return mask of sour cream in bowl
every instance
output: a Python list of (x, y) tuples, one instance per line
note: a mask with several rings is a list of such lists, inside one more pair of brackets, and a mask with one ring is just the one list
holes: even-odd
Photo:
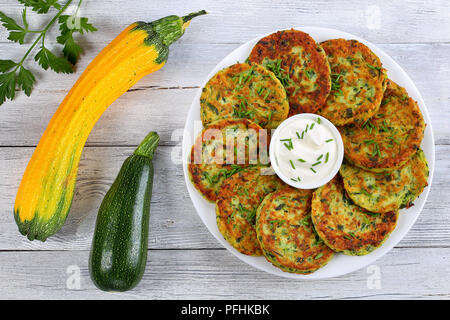
[(338, 172), (343, 160), (344, 152), (343, 142), (340, 133), (332, 123), (324, 117), (315, 114), (306, 113), (294, 115), (290, 117), (280, 124), (273, 134), (271, 139), (269, 153), (272, 166), (276, 174), (286, 183), (294, 187), (301, 189), (312, 189), (320, 187), (330, 181)]

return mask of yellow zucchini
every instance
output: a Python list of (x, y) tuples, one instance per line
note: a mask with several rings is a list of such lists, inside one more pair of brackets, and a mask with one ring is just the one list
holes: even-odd
[(183, 17), (169, 16), (150, 23), (138, 22), (129, 26), (106, 47), (99, 54), (89, 65), (72, 88), (61, 104), (51, 120), (31, 158), (19, 187), (14, 208), (14, 216), (20, 232), (31, 240), (37, 239), (43, 241), (58, 231), (64, 223), (71, 206), (77, 174), (79, 160), (86, 141), (94, 125), (109, 106), (113, 102), (144, 76), (161, 68), (167, 60), (170, 44), (182, 36), (191, 19), (206, 12), (200, 11)]

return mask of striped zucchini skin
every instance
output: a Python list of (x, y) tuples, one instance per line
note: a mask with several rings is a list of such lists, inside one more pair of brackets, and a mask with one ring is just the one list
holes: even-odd
[(149, 23), (133, 23), (118, 35), (109, 45), (104, 48), (85, 70), (63, 101), (51, 120), (31, 158), (19, 187), (14, 207), (14, 216), (20, 232), (31, 240), (35, 239), (44, 241), (59, 230), (64, 223), (71, 207), (79, 162), (86, 141), (95, 124), (107, 108), (141, 78), (163, 67), (168, 57), (168, 46), (182, 35), (190, 20), (195, 16), (206, 12), (202, 11), (183, 17), (171, 16)]

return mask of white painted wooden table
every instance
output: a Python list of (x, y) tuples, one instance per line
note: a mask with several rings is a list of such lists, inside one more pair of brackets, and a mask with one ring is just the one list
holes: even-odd
[[(38, 84), (30, 99), (21, 94), (13, 101), (0, 106), (0, 298), (9, 299), (36, 298), (51, 299), (297, 299), (450, 298), (450, 202), (449, 191), (450, 165), (448, 160), (450, 149), (450, 12), (447, 0), (375, 1), (297, 1), (289, 0), (269, 1), (143, 0), (127, 1), (98, 0), (84, 2), (82, 11), (100, 31), (85, 37), (82, 44), (86, 51), (79, 64), (76, 74), (63, 76), (48, 72), (38, 72)], [(233, 49), (260, 34), (299, 25), (329, 27), (352, 33), (377, 44), (397, 61), (409, 74), (422, 94), (431, 115), (436, 141), (436, 167), (432, 190), (421, 216), (403, 241), (370, 269), (364, 269), (342, 277), (320, 281), (294, 281), (272, 276), (244, 264), (225, 250), (209, 233), (195, 213), (186, 189), (181, 166), (171, 162), (171, 154), (180, 152), (180, 137), (188, 109), (196, 91), (210, 70)], [(72, 85), (96, 54), (131, 22), (141, 20), (150, 21), (171, 14), (180, 15), (206, 8), (211, 14), (196, 19), (181, 39), (172, 46), (168, 63), (163, 69), (145, 78), (115, 102), (95, 126), (82, 156), (73, 206), (68, 219), (62, 230), (45, 243), (28, 241), (18, 233), (12, 212), (16, 191), (26, 165), (49, 120)], [(109, 294), (97, 290), (90, 280), (87, 267), (88, 256), (97, 210), (103, 197), (116, 175), (121, 164), (150, 129), (162, 135), (155, 162), (155, 181), (152, 201), (148, 264), (143, 280), (135, 290), (121, 294)], [(23, 48), (6, 40), (6, 33), (3, 29), (0, 33), (0, 58), (13, 58), (23, 53)], [(15, 17), (19, 16), (19, 6), (15, 0), (0, 0), (0, 10)], [(81, 287), (77, 290), (67, 286), (68, 275), (78, 268), (81, 273)], [(378, 267), (380, 271), (380, 287), (370, 277)]]

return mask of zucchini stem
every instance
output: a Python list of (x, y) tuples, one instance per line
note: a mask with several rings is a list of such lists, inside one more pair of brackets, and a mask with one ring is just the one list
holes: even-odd
[(187, 15), (182, 17), (183, 24), (184, 23), (185, 23), (189, 21), (195, 17), (206, 14), (208, 13), (204, 10), (202, 10), (200, 11), (191, 13)]
[(150, 132), (142, 141), (138, 147), (134, 152), (134, 154), (152, 159), (153, 159), (154, 153), (157, 147), (160, 140), (160, 139), (159, 135), (155, 132)]

